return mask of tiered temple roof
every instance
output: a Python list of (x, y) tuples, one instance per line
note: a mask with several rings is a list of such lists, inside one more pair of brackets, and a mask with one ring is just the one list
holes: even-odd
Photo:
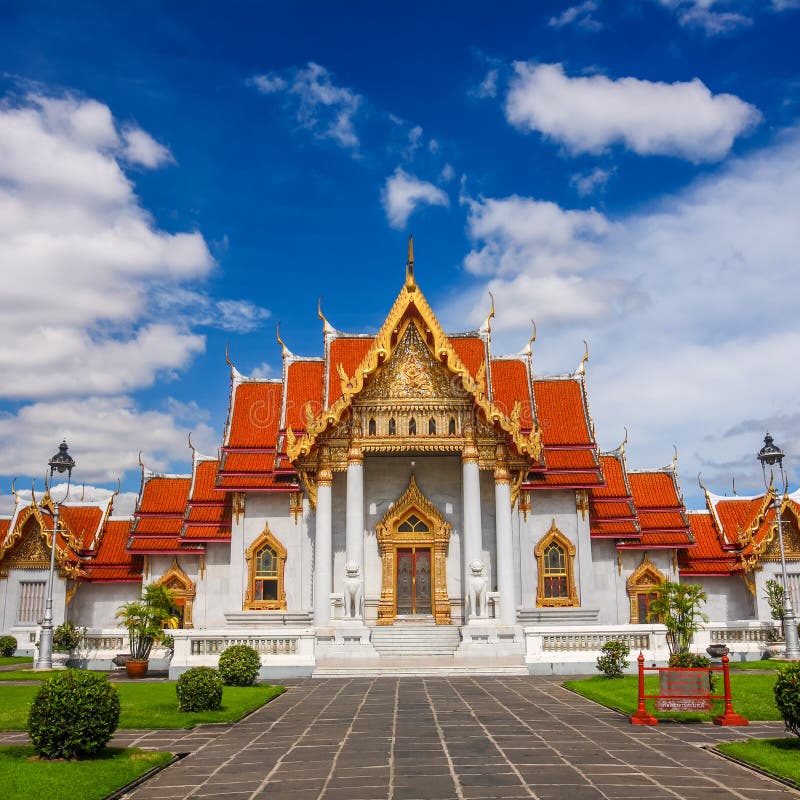
[[(705, 490), (706, 510), (689, 512), (688, 516), (697, 547), (680, 555), (679, 562), (681, 576), (721, 576), (750, 573), (763, 558), (777, 558), (777, 527), (772, 493), (753, 496), (720, 496)], [(783, 498), (781, 505), (781, 515), (787, 552), (797, 553), (800, 549), (800, 490)]]

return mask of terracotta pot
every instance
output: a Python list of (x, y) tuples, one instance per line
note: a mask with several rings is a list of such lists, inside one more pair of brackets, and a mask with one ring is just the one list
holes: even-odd
[(146, 660), (134, 660), (132, 659), (127, 661), (125, 666), (128, 679), (136, 679), (143, 678), (147, 676), (149, 662)]

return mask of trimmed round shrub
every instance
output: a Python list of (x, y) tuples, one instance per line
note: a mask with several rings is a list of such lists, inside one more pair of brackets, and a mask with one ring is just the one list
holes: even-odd
[(232, 645), (224, 650), (220, 656), (218, 668), (221, 677), (225, 685), (236, 686), (248, 686), (253, 684), (258, 674), (261, 665), (260, 657), (255, 649), (246, 645)]
[(181, 674), (176, 685), (176, 689), (179, 710), (189, 712), (212, 710), (218, 710), (221, 706), (223, 683), (217, 671), (209, 667), (194, 667)]
[(800, 736), (800, 663), (793, 663), (779, 670), (774, 687), (774, 693), (777, 707), (783, 719), (786, 730), (796, 736)]
[(702, 668), (711, 666), (710, 659), (706, 656), (699, 654), (695, 654), (688, 652), (671, 653), (668, 663), (669, 667), (684, 668)]
[(597, 669), (609, 678), (622, 678), (625, 669), (628, 665), (628, 659), (630, 652), (629, 646), (623, 641), (612, 640), (605, 643), (601, 649), (603, 655), (598, 658), (596, 663)]
[(2, 636), (0, 639), (0, 656), (5, 657), (11, 657), (17, 649), (18, 643), (15, 637), (11, 636)]
[(36, 754), (48, 759), (69, 759), (98, 754), (113, 736), (118, 724), (120, 713), (120, 703), (117, 690), (103, 674), (67, 670), (44, 681), (34, 698), (28, 720), (28, 733)]

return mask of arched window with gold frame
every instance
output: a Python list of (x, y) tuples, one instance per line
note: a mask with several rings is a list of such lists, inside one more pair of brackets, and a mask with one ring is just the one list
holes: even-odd
[(658, 621), (648, 619), (650, 605), (658, 596), (657, 586), (666, 580), (666, 576), (657, 569), (650, 561), (645, 553), (640, 564), (629, 577), (626, 582), (626, 587), (630, 602), (630, 623), (635, 624), (641, 624)]
[(273, 535), (267, 526), (262, 533), (249, 547), (246, 552), (248, 579), (244, 610), (286, 610), (286, 599), (284, 581), (285, 564), (287, 553), (285, 546)]
[(374, 417), (370, 417), (368, 424), (368, 436), (376, 436), (376, 421)]
[(548, 533), (537, 544), (534, 549), (534, 554), (537, 561), (538, 580), (537, 589), (537, 606), (580, 606), (574, 579), (574, 560), (576, 552), (575, 546), (556, 526), (554, 518)]
[(175, 604), (179, 611), (179, 628), (193, 628), (193, 605), (196, 593), (196, 586), (180, 566), (175, 558), (172, 564), (162, 577), (156, 581), (156, 585), (163, 585), (173, 593)]

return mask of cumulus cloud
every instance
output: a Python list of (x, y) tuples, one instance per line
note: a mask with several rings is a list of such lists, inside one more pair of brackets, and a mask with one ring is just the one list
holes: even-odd
[(570, 26), (573, 26), (581, 30), (589, 32), (596, 32), (603, 29), (603, 24), (591, 15), (597, 10), (599, 5), (595, 0), (584, 0), (586, 1), (569, 7), (560, 14), (550, 17), (548, 21), (548, 26), (558, 29)]
[(139, 409), (132, 398), (125, 396), (110, 396), (40, 402), (24, 405), (14, 413), (0, 415), (0, 474), (40, 476), (61, 438), (66, 438), (76, 462), (73, 480), (83, 482), (111, 482), (137, 466), (139, 449), (145, 465), (155, 470), (167, 470), (174, 460), (189, 461), (188, 434), (191, 430), (194, 444), (200, 451), (214, 452), (216, 435), (205, 422), (181, 419), (169, 411)]
[(730, 9), (738, 5), (745, 6), (749, 4), (730, 0), (657, 0), (660, 4), (675, 11), (679, 22), (683, 27), (700, 29), (709, 37), (727, 34), (743, 27), (747, 27), (753, 25), (753, 19), (745, 14)]
[[(70, 485), (68, 502), (72, 503), (81, 501), (104, 503), (113, 494), (115, 490), (81, 483)], [(121, 492), (115, 496), (112, 513), (114, 517), (125, 517), (133, 514), (138, 496), (138, 492)], [(15, 506), (15, 496), (10, 494), (0, 494), (0, 515), (8, 516), (13, 513)], [(59, 500), (67, 496), (67, 483), (58, 483), (51, 487), (52, 496)], [(18, 484), (15, 489), (20, 498), (24, 502), (31, 502), (31, 489), (21, 489)], [(41, 490), (42, 486), (38, 486), (37, 492)]]
[(32, 94), (22, 98), (7, 98), (0, 106), (0, 261), (3, 265), (3, 280), (0, 284), (0, 368), (3, 373), (0, 397), (22, 400), (59, 395), (115, 394), (151, 385), (159, 374), (170, 374), (182, 368), (205, 347), (205, 338), (193, 330), (194, 320), (179, 307), (182, 292), (191, 291), (200, 304), (213, 309), (206, 322), (232, 330), (252, 328), (266, 313), (247, 304), (210, 298), (198, 287), (216, 265), (200, 232), (169, 233), (160, 229), (140, 202), (122, 165), (133, 163), (145, 169), (161, 166), (173, 159), (168, 150), (139, 128), (119, 126), (108, 107), (94, 100), (67, 95), (56, 97)]
[(309, 131), (318, 139), (329, 140), (346, 149), (358, 150), (359, 140), (355, 127), (355, 118), (363, 102), (363, 97), (349, 88), (336, 85), (330, 72), (325, 67), (310, 61), (304, 69), (292, 68), (282, 73), (270, 73), (251, 77), (251, 83), (261, 92), (268, 95), (283, 95), (298, 124)]
[(587, 173), (577, 173), (571, 176), (570, 183), (581, 197), (585, 197), (595, 192), (604, 190), (608, 181), (615, 171), (615, 168), (605, 169), (597, 167)]
[(389, 222), (392, 227), (400, 229), (405, 226), (410, 215), (421, 205), (428, 205), (449, 206), (449, 199), (446, 193), (431, 183), (420, 179), (410, 174), (398, 166), (393, 174), (387, 178), (382, 193), (382, 203)]
[(505, 103), (507, 121), (522, 131), (536, 131), (562, 144), (572, 153), (600, 153), (615, 144), (621, 144), (639, 155), (666, 155), (684, 158), (693, 162), (718, 161), (728, 154), (735, 139), (751, 130), (762, 117), (755, 107), (730, 94), (713, 94), (698, 78), (688, 82), (662, 83), (627, 77), (614, 80), (601, 75), (568, 77), (561, 64), (538, 64), (517, 61)]
[(495, 67), (491, 67), (487, 72), (480, 84), (469, 92), (474, 97), (483, 99), (496, 97), (497, 92), (497, 87), (499, 75), (499, 69)]
[(582, 338), (591, 342), (589, 385), (592, 412), (602, 448), (616, 447), (626, 425), (630, 433), (629, 458), (632, 467), (657, 466), (670, 460), (670, 444), (678, 444), (684, 489), (691, 505), (699, 502), (694, 478), (701, 469), (708, 487), (724, 491), (735, 473), (739, 491), (757, 490), (760, 477), (754, 457), (768, 426), (790, 447), (800, 442), (800, 416), (795, 412), (800, 380), (791, 368), (791, 355), (800, 344), (792, 290), (796, 282), (796, 222), (800, 213), (800, 129), (780, 135), (771, 146), (734, 160), (646, 211), (609, 219), (586, 212), (541, 207), (533, 198), (480, 199), (469, 211), (473, 248), (465, 265), (485, 278), (482, 288), (464, 306), (447, 311), (455, 320), (465, 313), (477, 324), (485, 314), (484, 290), (493, 289), (497, 302), (494, 352), (519, 350), (529, 334), (529, 319), (535, 318), (540, 329), (533, 360), (538, 374), (570, 371), (582, 353)]

